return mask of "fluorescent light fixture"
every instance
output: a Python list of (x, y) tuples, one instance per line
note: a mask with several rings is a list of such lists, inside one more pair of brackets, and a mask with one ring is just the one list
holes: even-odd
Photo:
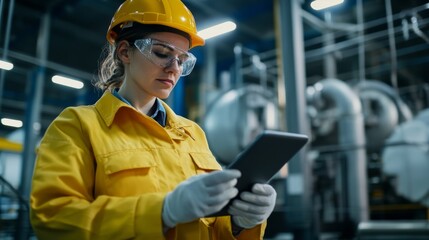
[(78, 80), (77, 80), (70, 78), (58, 75), (54, 75), (51, 80), (55, 83), (58, 84), (73, 88), (78, 89), (79, 89), (83, 88), (84, 84), (84, 83)]
[(2, 118), (1, 121), (2, 124), (6, 126), (17, 128), (19, 128), (23, 126), (23, 122), (19, 120), (7, 118)]
[(206, 40), (225, 33), (232, 31), (236, 29), (236, 25), (235, 23), (231, 21), (227, 21), (227, 22), (222, 23), (205, 29), (198, 32), (198, 35), (204, 39)]
[(6, 61), (0, 60), (0, 69), (9, 70), (13, 69), (14, 65), (11, 63)]
[(316, 0), (312, 2), (311, 2), (310, 6), (315, 10), (320, 10), (328, 8), (333, 6), (338, 5), (344, 2), (344, 0)]

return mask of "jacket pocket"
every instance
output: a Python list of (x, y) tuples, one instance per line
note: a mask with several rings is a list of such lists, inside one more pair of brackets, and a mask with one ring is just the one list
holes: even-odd
[(125, 150), (120, 152), (114, 153), (104, 157), (103, 165), (105, 176), (106, 190), (110, 195), (123, 196), (138, 195), (150, 192), (156, 192), (158, 189), (156, 169), (157, 164), (152, 153), (146, 150)]
[(198, 174), (222, 169), (221, 165), (217, 162), (215, 158), (212, 154), (204, 153), (192, 152), (190, 154), (195, 166), (196, 173)]

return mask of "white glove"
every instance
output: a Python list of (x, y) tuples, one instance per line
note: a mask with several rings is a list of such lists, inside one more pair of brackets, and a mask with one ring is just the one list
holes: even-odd
[(273, 210), (275, 206), (276, 196), (277, 195), (275, 189), (271, 185), (267, 184), (255, 184), (252, 188), (252, 192), (244, 192), (240, 194), (240, 199), (234, 200), (231, 206), (228, 211), (232, 216), (232, 220), (234, 224), (242, 228), (247, 229), (253, 228), (255, 226), (262, 223), (269, 217)]
[(238, 191), (235, 187), (237, 180), (241, 175), (240, 171), (236, 170), (224, 170), (222, 171), (215, 171), (210, 173), (197, 175), (190, 178), (178, 185), (175, 190), (169, 193), (164, 200), (162, 215), (163, 222), (167, 227), (172, 228), (181, 223), (190, 222), (194, 220), (214, 213), (220, 210), (227, 205), (229, 201), (237, 195)]

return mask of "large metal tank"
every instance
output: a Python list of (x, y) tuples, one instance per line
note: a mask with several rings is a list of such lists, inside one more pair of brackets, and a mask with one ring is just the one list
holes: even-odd
[(378, 152), (382, 147), (387, 138), (389, 138), (397, 126), (403, 122), (410, 120), (412, 116), (411, 110), (409, 108), (400, 98), (399, 94), (390, 86), (382, 82), (374, 80), (366, 80), (358, 83), (354, 88), (358, 95), (362, 103), (362, 108), (364, 117), (366, 141), (368, 150)]
[(241, 88), (230, 90), (222, 94), (212, 103), (209, 106), (203, 121), (203, 127), (206, 133), (210, 147), (213, 153), (217, 158), (219, 162), (226, 164), (234, 160), (237, 154), (241, 152), (263, 129), (279, 129), (279, 117), (278, 110), (274, 93), (265, 89), (258, 85), (248, 85)]

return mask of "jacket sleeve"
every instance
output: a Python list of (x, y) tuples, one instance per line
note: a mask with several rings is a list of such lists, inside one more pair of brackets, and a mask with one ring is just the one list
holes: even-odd
[(140, 196), (126, 197), (114, 197), (104, 196), (94, 197), (94, 190), (96, 165), (90, 144), (74, 111), (65, 110), (49, 127), (37, 151), (37, 158), (32, 183), (32, 189), (30, 199), (30, 218), (34, 231), (39, 239), (85, 240), (142, 238), (147, 239), (163, 239), (161, 218), (162, 204), (165, 194), (163, 193), (145, 194)]
[(216, 240), (262, 240), (264, 235), (266, 226), (266, 222), (263, 223), (254, 227), (255, 228), (247, 229), (243, 230), (239, 235), (235, 236), (233, 236), (232, 232), (231, 223), (231, 219), (228, 215), (224, 217), (218, 217), (215, 222), (212, 231), (213, 239)]

